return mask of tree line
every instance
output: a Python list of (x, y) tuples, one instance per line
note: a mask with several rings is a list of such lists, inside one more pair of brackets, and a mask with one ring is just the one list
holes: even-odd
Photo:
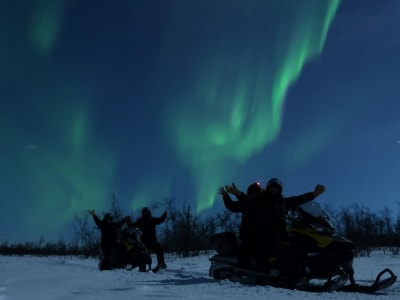
[[(176, 207), (174, 199), (169, 198), (160, 204), (168, 210), (168, 216), (165, 222), (157, 227), (158, 238), (166, 253), (174, 254), (179, 257), (196, 256), (205, 251), (212, 251), (211, 236), (216, 233), (227, 231), (238, 232), (241, 218), (241, 214), (237, 214), (224, 210), (209, 216), (204, 216), (195, 212), (190, 203), (185, 202), (180, 207)], [(337, 233), (353, 241), (356, 247), (356, 255), (368, 255), (372, 249), (382, 249), (389, 250), (395, 254), (399, 254), (400, 244), (400, 215), (395, 216), (391, 210), (386, 206), (378, 212), (373, 212), (367, 207), (357, 204), (336, 210), (328, 204), (323, 208), (329, 215)], [(5, 241), (0, 244), (0, 253), (4, 255), (72, 255), (86, 257), (97, 257), (99, 253), (100, 233), (87, 211), (75, 212), (73, 226), (73, 240), (68, 243), (62, 240), (55, 242), (45, 242), (43, 235), (37, 242), (11, 243)], [(114, 194), (111, 200), (109, 211), (113, 214), (115, 221), (127, 215), (135, 219), (132, 212), (126, 213), (121, 209)], [(159, 202), (150, 207), (153, 212), (160, 206)]]

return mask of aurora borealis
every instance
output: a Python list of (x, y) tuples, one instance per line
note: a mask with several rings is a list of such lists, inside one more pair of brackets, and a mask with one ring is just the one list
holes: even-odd
[[(192, 169), (196, 183), (198, 206), (201, 209), (212, 206), (217, 188), (233, 170), (224, 166), (231, 160), (238, 163), (244, 162), (260, 151), (269, 143), (273, 142), (280, 130), (286, 91), (299, 75), (306, 61), (316, 56), (321, 52), (329, 26), (336, 12), (339, 1), (316, 1), (303, 2), (285, 1), (250, 1), (245, 4), (239, 1), (227, 5), (227, 1), (220, 1), (213, 5), (214, 12), (199, 2), (195, 4), (181, 2), (175, 8), (176, 13), (172, 15), (168, 28), (168, 44), (176, 45), (184, 41), (188, 54), (176, 56), (172, 48), (167, 48), (162, 60), (176, 63), (181, 57), (188, 60), (192, 66), (184, 75), (194, 79), (188, 84), (189, 90), (182, 93), (173, 105), (167, 104), (165, 121), (168, 139), (184, 162)], [(197, 15), (198, 22), (192, 32), (188, 33), (188, 29), (182, 26), (182, 20), (188, 23), (193, 14), (187, 15), (187, 10)], [(275, 27), (276, 31), (272, 33), (270, 27)], [(167, 69), (173, 69), (173, 65), (168, 65)], [(221, 24), (222, 13), (225, 23)]]
[[(374, 182), (377, 173), (394, 177), (400, 166), (399, 153), (398, 90), (394, 81), (400, 66), (398, 55), (400, 35), (394, 30), (400, 25), (394, 12), (400, 5), (391, 0), (381, 2), (373, 1), (367, 6), (360, 0), (349, 2), (336, 0), (276, 1), (251, 0), (183, 1), (129, 1), (27, 0), (16, 2), (8, 0), (0, 2), (0, 98), (0, 135), (3, 145), (0, 159), (1, 197), (0, 222), (3, 230), (0, 240), (36, 239), (42, 234), (48, 238), (67, 235), (74, 213), (92, 209), (100, 211), (108, 208), (112, 192), (116, 194), (122, 208), (136, 212), (141, 207), (172, 196), (179, 203), (188, 200), (199, 213), (222, 209), (216, 191), (220, 185), (235, 181), (243, 190), (254, 180), (266, 181), (270, 177), (282, 177), (288, 194), (302, 193), (323, 182), (327, 187), (326, 203), (342, 196), (344, 182), (349, 185), (341, 205), (357, 200), (358, 191)], [(361, 197), (372, 207), (379, 190)], [(391, 179), (378, 184), (387, 186)]]

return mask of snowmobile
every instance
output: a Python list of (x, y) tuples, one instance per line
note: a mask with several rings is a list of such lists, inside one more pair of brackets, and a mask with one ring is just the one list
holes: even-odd
[[(117, 232), (117, 243), (111, 252), (109, 269), (126, 269), (131, 270), (137, 267), (139, 268), (139, 271), (143, 272), (151, 270), (152, 259), (150, 254), (142, 243), (140, 239), (141, 235), (139, 229), (129, 228), (125, 228)], [(104, 271), (104, 257), (100, 255), (99, 269)]]
[(210, 258), (211, 264), (208, 275), (216, 279), (226, 279), (248, 284), (267, 285), (299, 290), (320, 292), (329, 291), (344, 291), (366, 293), (373, 293), (391, 286), (398, 278), (390, 269), (386, 268), (379, 273), (372, 285), (367, 286), (357, 284), (354, 278), (353, 260), (354, 256), (354, 246), (353, 242), (335, 233), (334, 227), (327, 214), (318, 203), (312, 201), (289, 211), (286, 217), (288, 225), (286, 235), (282, 237), (269, 258), (271, 269), (269, 273), (257, 273), (254, 259), (250, 259), (250, 265), (244, 269), (237, 264), (238, 244), (236, 234), (232, 232), (219, 233), (212, 236), (212, 243), (217, 253)]

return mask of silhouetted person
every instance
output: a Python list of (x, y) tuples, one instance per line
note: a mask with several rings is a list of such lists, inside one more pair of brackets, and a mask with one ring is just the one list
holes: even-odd
[(118, 222), (114, 223), (113, 216), (109, 213), (105, 214), (101, 221), (94, 210), (88, 211), (93, 217), (94, 221), (101, 232), (101, 247), (103, 255), (103, 260), (100, 265), (100, 270), (108, 270), (111, 268), (110, 263), (110, 258), (112, 249), (116, 246), (117, 240), (117, 236), (116, 231), (124, 225), (127, 219), (125, 218)]
[[(256, 201), (260, 201), (261, 193), (261, 188), (258, 182), (249, 185), (247, 191), (247, 195), (239, 191), (234, 184), (225, 187), (220, 187), (218, 191), (223, 197), (225, 207), (230, 211), (236, 213), (242, 213), (242, 217), (240, 225), (239, 238), (238, 265), (242, 268), (249, 268), (249, 261), (250, 257), (254, 256), (256, 243), (253, 237), (254, 222), (255, 218)], [(238, 201), (233, 201), (228, 193), (236, 194)]]
[(142, 232), (141, 240), (147, 249), (155, 252), (157, 257), (157, 264), (156, 268), (160, 268), (163, 269), (167, 268), (164, 258), (164, 253), (163, 249), (161, 245), (157, 240), (156, 235), (156, 226), (164, 222), (167, 216), (166, 210), (160, 217), (153, 217), (149, 208), (145, 207), (142, 210), (142, 217), (138, 218), (136, 222), (132, 222), (128, 221), (128, 226), (133, 227), (139, 228)]
[(257, 205), (255, 219), (255, 237), (257, 240), (258, 245), (256, 253), (256, 258), (257, 270), (261, 272), (270, 272), (269, 258), (272, 250), (278, 242), (281, 236), (285, 234), (286, 230), (286, 224), (285, 217), (289, 209), (306, 203), (313, 200), (325, 191), (325, 187), (318, 184), (313, 192), (309, 192), (301, 195), (289, 197), (283, 197), (282, 192), (283, 188), (280, 180), (276, 178), (272, 178), (266, 183), (266, 188), (261, 195), (261, 201), (257, 202)]

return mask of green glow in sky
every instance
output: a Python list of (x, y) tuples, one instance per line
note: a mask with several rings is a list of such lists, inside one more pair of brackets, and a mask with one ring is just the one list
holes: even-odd
[(161, 205), (159, 210), (163, 210), (165, 208), (164, 203), (165, 197), (170, 194), (171, 184), (170, 180), (173, 176), (160, 176), (160, 174), (154, 174), (156, 179), (163, 178), (163, 180), (155, 180), (147, 177), (141, 182), (134, 182), (136, 188), (132, 197), (130, 208), (136, 213), (141, 211), (144, 206), (147, 206), (153, 209), (153, 205)]
[[(200, 1), (174, 0), (155, 28), (151, 27), (144, 9), (137, 17), (129, 15), (127, 24), (147, 24), (142, 28), (126, 28), (125, 22), (112, 22), (114, 15), (108, 19), (109, 10), (99, 10), (98, 20), (107, 17), (107, 26), (92, 29), (84, 17), (75, 25), (74, 20), (62, 21), (69, 16), (78, 16), (87, 6), (73, 5), (64, 0), (36, 0), (22, 13), (17, 5), (9, 12), (2, 10), (0, 41), (4, 43), (0, 58), (4, 78), (9, 78), (5, 104), (0, 103), (1, 138), (6, 146), (0, 161), (9, 184), (0, 191), (1, 197), (11, 197), (2, 218), (22, 215), (21, 232), (50, 234), (71, 221), (74, 213), (94, 209), (100, 212), (108, 207), (113, 191), (135, 211), (171, 196), (179, 201), (196, 202), (199, 211), (212, 206), (217, 196), (218, 186), (229, 183), (235, 178), (237, 169), (272, 143), (279, 134), (283, 118), (286, 92), (299, 76), (306, 63), (321, 53), (330, 26), (339, 4), (339, 0), (215, 1), (208, 8)], [(195, 195), (170, 195), (176, 186), (180, 187), (182, 177), (185, 184), (192, 180)], [(293, 165), (308, 158), (311, 150), (305, 146), (287, 160)], [(118, 53), (126, 53), (123, 47), (131, 47), (133, 58), (128, 72), (120, 69), (132, 58), (119, 58)], [(330, 127), (310, 132), (305, 137), (312, 141), (314, 135), (333, 134), (334, 130)], [(81, 25), (90, 36), (74, 39), (81, 31)], [(127, 86), (131, 76), (141, 79)], [(74, 55), (66, 55), (70, 46), (74, 47)], [(149, 106), (148, 99), (155, 100), (148, 115)], [(129, 104), (122, 107), (120, 96)], [(170, 149), (162, 143), (169, 141)], [(121, 37), (113, 34), (121, 31)]]
[[(218, 186), (229, 182), (234, 176), (234, 164), (244, 163), (249, 158), (258, 153), (278, 136), (281, 126), (286, 92), (299, 76), (306, 62), (320, 54), (329, 28), (339, 4), (339, 0), (325, 1), (318, 0), (302, 1), (277, 1), (261, 4), (266, 14), (260, 17), (259, 6), (246, 10), (246, 18), (255, 21), (247, 25), (247, 30), (243, 33), (237, 33), (237, 38), (233, 38), (229, 28), (235, 27), (236, 18), (229, 19), (221, 30), (221, 23), (209, 26), (209, 32), (205, 33), (202, 41), (212, 46), (204, 47), (198, 42), (200, 49), (193, 54), (193, 73), (194, 83), (190, 83), (191, 90), (186, 93), (176, 93), (177, 103), (166, 108), (165, 120), (166, 132), (176, 153), (192, 171), (197, 192), (198, 211), (213, 206)], [(168, 39), (172, 43), (177, 42), (184, 43), (185, 33), (183, 28), (180, 36), (178, 24), (169, 31)], [(212, 41), (213, 32), (218, 32), (218, 37)], [(233, 167), (227, 169), (228, 164)]]
[[(111, 186), (115, 170), (116, 157), (112, 148), (95, 138), (93, 127), (94, 118), (91, 114), (94, 110), (89, 96), (85, 96), (85, 91), (66, 87), (58, 86), (51, 90), (46, 90), (48, 94), (45, 98), (31, 102), (31, 106), (26, 108), (31, 120), (29, 125), (16, 123), (12, 118), (17, 112), (7, 111), (1, 116), (9, 129), (5, 138), (10, 141), (8, 145), (12, 152), (8, 154), (14, 159), (10, 162), (4, 160), (4, 165), (12, 171), (8, 173), (12, 181), (23, 183), (18, 195), (24, 194), (26, 199), (20, 199), (10, 202), (8, 209), (19, 216), (18, 210), (23, 210), (24, 221), (22, 225), (29, 226), (23, 229), (28, 235), (32, 232), (43, 232), (47, 236), (60, 232), (60, 227), (64, 226), (70, 222), (75, 212), (82, 212), (82, 210), (95, 209), (99, 211), (109, 206), (112, 190)], [(37, 239), (38, 235), (31, 238)], [(24, 203), (23, 207), (18, 203)]]
[(30, 27), (31, 29), (31, 38), (33, 46), (41, 53), (46, 53), (50, 51), (56, 41), (60, 28), (62, 21), (64, 6), (65, 5), (64, 0), (40, 0), (35, 7), (35, 10), (32, 15)]

